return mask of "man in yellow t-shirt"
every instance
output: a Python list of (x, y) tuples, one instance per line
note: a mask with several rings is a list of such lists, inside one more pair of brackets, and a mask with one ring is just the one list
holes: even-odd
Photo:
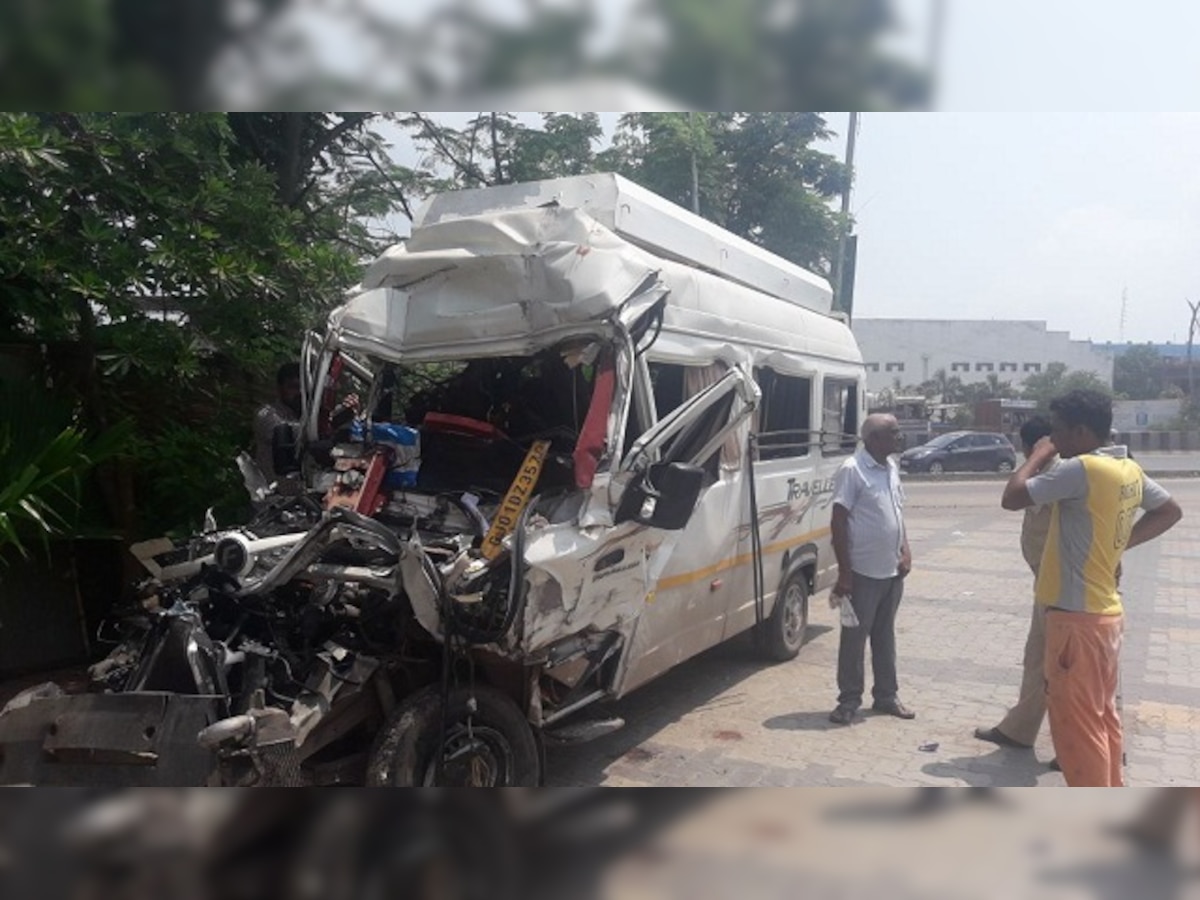
[[(1057, 758), (1069, 786), (1121, 786), (1122, 730), (1116, 707), (1117, 672), (1123, 625), (1123, 612), (1116, 574), (1124, 550), (1157, 537), (1177, 523), (1183, 514), (1169, 494), (1128, 458), (1124, 447), (1105, 446), (1111, 430), (1112, 399), (1096, 391), (1074, 390), (1051, 401), (1052, 434), (1038, 442), (1029, 458), (1013, 473), (1003, 492), (1002, 507), (1018, 511), (1034, 505), (1053, 504), (1049, 533), (1036, 580), (1035, 601), (1047, 608), (1045, 669), (1048, 713)], [(1057, 453), (1063, 459), (1052, 468), (1048, 465)]]

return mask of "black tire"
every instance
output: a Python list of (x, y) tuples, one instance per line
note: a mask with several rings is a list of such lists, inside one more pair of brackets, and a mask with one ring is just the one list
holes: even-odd
[(789, 576), (780, 587), (772, 613), (761, 626), (760, 645), (765, 655), (771, 660), (785, 662), (795, 658), (803, 645), (807, 630), (809, 610), (809, 590), (806, 576), (801, 570)]
[[(452, 786), (535, 787), (540, 783), (541, 767), (537, 743), (532, 728), (514, 702), (499, 690), (483, 685), (451, 689), (445, 722), (447, 757), (440, 785), (436, 777), (438, 745), (442, 735), (442, 688), (436, 684), (415, 692), (402, 701), (377, 736), (368, 765), (367, 786)], [(475, 702), (475, 712), (467, 714), (472, 697)]]
[(1007, 460), (1001, 460), (998, 465), (996, 471), (1001, 474), (1007, 474), (1012, 472), (1014, 468), (1014, 463)]
[(936, 461), (931, 463), (928, 469), (929, 474), (939, 476), (943, 474), (945, 470), (943, 463)]

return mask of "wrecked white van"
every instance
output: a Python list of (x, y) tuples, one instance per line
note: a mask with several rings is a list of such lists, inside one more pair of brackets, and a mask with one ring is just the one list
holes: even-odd
[[(418, 532), (408, 543), (404, 582), (416, 617), (432, 635), (465, 638), (477, 651), (479, 672), (493, 671), (531, 728), (549, 730), (599, 699), (622, 696), (680, 662), (756, 625), (764, 648), (774, 659), (792, 658), (802, 647), (810, 595), (832, 583), (829, 523), (833, 473), (854, 446), (863, 396), (862, 358), (848, 327), (829, 314), (830, 293), (825, 283), (614, 175), (459, 192), (434, 198), (408, 241), (377, 259), (350, 300), (331, 317), (328, 333), (309, 353), (314, 415), (330, 363), (345, 353), (369, 360), (374, 373), (396, 368), (385, 384), (403, 382), (405, 368), (440, 361), (465, 366), (452, 379), (414, 395), (403, 415), (420, 431), (420, 462), (414, 488), (392, 492), (387, 504), (398, 512), (432, 510), (439, 496), (457, 497), (470, 511)], [(490, 557), (489, 542), (499, 533), (505, 551)]]
[[(299, 449), (308, 514), (291, 509), (289, 522), (216, 532), (168, 574), (211, 573), (199, 604), (177, 595), (169, 607), (205, 634), (185, 646), (197, 689), (170, 685), (172, 703), (190, 693), (206, 759), (186, 771), (222, 771), (208, 783), (538, 784), (544, 740), (576, 741), (621, 725), (585, 711), (600, 700), (619, 698), (692, 656), (751, 628), (768, 657), (786, 661), (802, 649), (810, 597), (834, 581), (829, 507), (835, 470), (853, 449), (863, 408), (864, 366), (850, 329), (832, 313), (826, 282), (611, 174), (448, 193), (430, 201), (407, 240), (375, 261), (321, 334), (309, 336), (302, 359), (305, 411)], [(348, 384), (365, 395), (361, 419), (338, 433), (326, 414)], [(145, 667), (125, 662), (142, 675), (119, 690), (146, 695), (167, 690)], [(23, 730), (8, 716), (0, 735), (40, 740), (34, 723)], [(243, 613), (266, 608), (267, 628)], [(160, 702), (144, 714), (170, 717)]]

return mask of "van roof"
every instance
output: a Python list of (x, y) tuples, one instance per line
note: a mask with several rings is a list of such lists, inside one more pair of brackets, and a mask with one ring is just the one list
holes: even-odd
[(696, 267), (658, 256), (630, 243), (579, 209), (553, 205), (439, 220), (416, 228), (408, 241), (389, 249), (368, 267), (346, 304), (331, 314), (330, 327), (341, 346), (387, 359), (524, 354), (575, 332), (595, 330), (612, 317), (630, 327), (663, 298), (667, 298), (660, 352), (677, 358), (695, 353), (699, 344), (714, 348), (727, 341), (822, 356), (856, 366), (862, 357), (848, 327), (840, 321)]
[(592, 174), (448, 192), (432, 196), (415, 218), (414, 228), (455, 219), (556, 204), (580, 210), (621, 237), (655, 255), (693, 266), (821, 314), (831, 313), (832, 291), (827, 280), (734, 234), (614, 172)]

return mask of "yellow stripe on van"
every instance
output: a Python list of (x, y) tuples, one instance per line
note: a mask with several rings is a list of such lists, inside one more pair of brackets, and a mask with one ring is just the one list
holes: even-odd
[[(751, 563), (753, 559), (753, 553), (745, 553), (737, 556), (728, 558), (708, 567), (660, 579), (656, 587), (657, 592), (690, 584), (710, 578), (720, 573)], [(824, 527), (787, 540), (768, 545), (763, 548), (763, 556), (776, 554), (808, 542), (825, 537), (831, 533), (830, 527)]]

